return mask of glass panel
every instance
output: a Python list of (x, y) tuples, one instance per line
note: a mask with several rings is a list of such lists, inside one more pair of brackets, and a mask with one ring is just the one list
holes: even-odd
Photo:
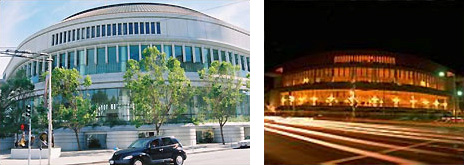
[(59, 44), (58, 43), (58, 37), (59, 39), (58, 34), (58, 32), (55, 36), (55, 45)]
[(68, 33), (68, 42), (72, 41), (71, 40), (71, 30), (69, 30)]
[[(155, 46), (158, 50), (159, 51), (161, 52), (161, 45), (155, 45)], [(147, 32), (147, 34), (148, 34), (148, 33)]]
[(67, 32), (65, 31), (63, 35), (63, 43), (66, 43), (66, 36)]
[(94, 38), (95, 36), (95, 26), (92, 26), (91, 29), (91, 38)]
[(106, 66), (105, 52), (105, 48), (97, 48), (97, 73), (104, 73), (106, 72), (106, 68), (107, 64)]
[(36, 63), (34, 60), (31, 64), (32, 69), (31, 67), (32, 72), (31, 70), (32, 74), (30, 75), (34, 76), (38, 75), (36, 73)]
[(102, 25), (102, 36), (103, 38), (106, 34), (106, 25)]
[(111, 24), (107, 24), (107, 36), (111, 36)]
[(143, 54), (144, 50), (149, 46), (147, 45), (141, 45), (142, 59), (144, 58)]
[(84, 36), (85, 32), (85, 28), (82, 28), (81, 33), (81, 39), (85, 39), (85, 34)]
[(183, 57), (182, 46), (180, 46), (176, 45), (175, 48), (175, 55), (176, 59), (182, 63), (183, 61)]
[(218, 50), (213, 49), (213, 60), (215, 61), (219, 61), (219, 55), (218, 52), (219, 54)]
[(100, 37), (100, 25), (97, 25), (96, 28), (96, 37)]
[(229, 62), (234, 65), (235, 65), (233, 58), (233, 56), (232, 52), (227, 53), (229, 54)]
[(246, 57), (247, 65), (247, 70), (250, 71), (250, 64), (249, 57)]
[(246, 71), (245, 70), (245, 63), (244, 56), (240, 55), (241, 59), (241, 66), (242, 70)]
[(151, 22), (151, 34), (155, 34), (155, 23), (153, 22)]
[(211, 66), (211, 62), (210, 64), (211, 59), (210, 54), (210, 50), (209, 48), (205, 48), (203, 52), (204, 54), (204, 58), (202, 59), (206, 60), (204, 62), (204, 68), (209, 68), (207, 67)]
[(123, 35), (127, 35), (127, 23), (123, 23)]
[(144, 27), (144, 23), (142, 22), (140, 22), (140, 34), (144, 34), (145, 30)]
[(58, 43), (62, 44), (62, 33), (60, 33), (60, 42)]
[(121, 30), (122, 32), (122, 24), (120, 23), (118, 23), (118, 35), (121, 35), (122, 34)]
[(236, 65), (240, 65), (239, 60), (239, 55), (238, 54), (234, 54), (235, 56), (235, 63)]
[(96, 72), (95, 55), (95, 50), (93, 49), (87, 49), (87, 59), (86, 57), (87, 62), (87, 66), (86, 68), (87, 74), (95, 74)]
[(116, 26), (116, 24), (112, 24), (112, 35), (115, 36), (117, 31)]
[(129, 34), (133, 34), (133, 23), (129, 23)]
[(74, 29), (72, 32), (72, 41), (75, 41), (75, 39), (76, 33), (75, 35), (76, 30)]
[(43, 62), (39, 62), (38, 70), (39, 74), (38, 73), (39, 77), (43, 72), (42, 71), (43, 66), (42, 68), (43, 64)]
[(170, 45), (164, 45), (164, 51), (166, 55), (166, 59), (170, 59), (168, 58), (172, 56), (172, 46)]
[(150, 28), (149, 30), (150, 25), (149, 22), (145, 22), (145, 30), (146, 30), (145, 34), (150, 34)]
[(120, 63), (121, 71), (124, 72), (126, 71), (127, 54), (128, 53), (127, 50), (127, 46), (119, 46), (119, 50), (118, 52), (120, 60), (119, 59)]
[(116, 47), (108, 47), (108, 65), (107, 72), (110, 73), (119, 72), (120, 70), (120, 65), (118, 65), (117, 60), (116, 51)]
[(78, 68), (79, 66), (78, 71), (79, 71), (81, 75), (85, 75), (86, 74), (85, 71), (85, 64), (83, 63), (85, 54), (84, 55), (84, 50), (78, 50), (77, 53), (78, 53), (77, 64)]
[(156, 27), (157, 33), (158, 34), (160, 34), (161, 33), (160, 22), (158, 22), (156, 23), (157, 29)]
[(90, 38), (90, 27), (87, 27), (86, 30), (86, 37), (87, 39)]
[(192, 47), (188, 46), (186, 46), (185, 49), (186, 62), (193, 62), (193, 56)]
[(75, 68), (74, 63), (75, 59), (74, 61), (75, 55), (74, 57), (74, 52), (68, 52), (68, 68), (71, 69)]
[(138, 34), (139, 32), (138, 26), (139, 26), (137, 22), (135, 23), (134, 24), (134, 34)]
[(139, 61), (139, 46), (137, 45), (130, 45), (130, 59), (132, 59), (138, 61)]
[(66, 68), (66, 55), (67, 54), (63, 53), (61, 54), (60, 55), (60, 67), (65, 68)]
[(195, 62), (197, 63), (201, 63), (202, 61), (201, 47), (195, 47)]
[(221, 61), (225, 62), (226, 60), (227, 62), (226, 55), (225, 51), (221, 51)]
[(54, 46), (55, 39), (55, 35), (53, 33), (52, 38), (52, 46)]

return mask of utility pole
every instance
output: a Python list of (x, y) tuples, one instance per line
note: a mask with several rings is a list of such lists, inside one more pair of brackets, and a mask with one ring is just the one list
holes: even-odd
[(28, 165), (30, 165), (31, 155), (31, 111), (32, 113), (31, 109), (31, 105), (26, 105), (26, 116), (28, 119)]
[(51, 149), (53, 145), (52, 142), (52, 134), (53, 136), (52, 129), (53, 129), (52, 124), (52, 88), (51, 84), (52, 76), (52, 58), (50, 54), (48, 54), (48, 60), (47, 58), (48, 64), (48, 70), (49, 74), (48, 85), (48, 103), (47, 103), (49, 111), (48, 114), (48, 154), (48, 165), (52, 164), (51, 163)]

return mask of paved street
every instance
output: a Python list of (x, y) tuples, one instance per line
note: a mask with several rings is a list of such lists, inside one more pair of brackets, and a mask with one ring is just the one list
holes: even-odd
[(250, 150), (249, 148), (247, 149), (236, 149), (220, 151), (203, 153), (189, 155), (186, 161), (185, 162), (186, 165), (220, 165), (218, 164), (225, 165), (249, 165), (250, 163)]
[(353, 123), (347, 122), (320, 120), (312, 120), (309, 118), (291, 118), (265, 117), (265, 164), (464, 164), (464, 135), (438, 129), (431, 129), (403, 126), (394, 126), (383, 124)]

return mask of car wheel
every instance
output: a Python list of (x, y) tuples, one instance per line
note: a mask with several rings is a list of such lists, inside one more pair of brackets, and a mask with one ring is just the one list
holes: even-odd
[(177, 155), (176, 157), (175, 155), (174, 161), (174, 165), (183, 165), (183, 161), (184, 161), (183, 157), (181, 155)]
[(135, 158), (132, 163), (132, 165), (143, 165), (144, 164), (142, 159), (138, 158)]

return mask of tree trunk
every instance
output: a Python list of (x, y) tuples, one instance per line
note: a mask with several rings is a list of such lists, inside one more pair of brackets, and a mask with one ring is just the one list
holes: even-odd
[(160, 134), (159, 135), (160, 130), (159, 132), (160, 126), (157, 125), (159, 124), (155, 124), (156, 133), (158, 133), (155, 135), (159, 136)]
[(223, 132), (223, 126), (225, 125), (221, 124), (220, 125), (220, 129), (222, 141), (222, 144), (225, 145), (225, 142)]
[(79, 151), (81, 151), (81, 148), (79, 140), (78, 135), (79, 130), (75, 129), (74, 130), (77, 142), (78, 150)]

